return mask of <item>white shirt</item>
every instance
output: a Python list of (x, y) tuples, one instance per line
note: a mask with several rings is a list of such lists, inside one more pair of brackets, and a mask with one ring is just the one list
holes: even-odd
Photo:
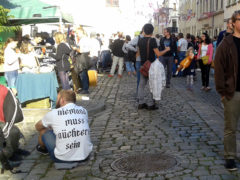
[(33, 52), (31, 52), (27, 54), (21, 54), (20, 56), (21, 62), (23, 66), (26, 65), (30, 67), (23, 67), (22, 70), (23, 72), (27, 72), (34, 73), (36, 72), (37, 65), (36, 58), (35, 60), (36, 54)]
[(208, 45), (203, 45), (202, 43), (201, 50), (201, 57), (202, 57), (206, 56), (208, 48)]
[(7, 46), (5, 50), (4, 51), (4, 70), (5, 72), (18, 70), (19, 68), (19, 63), (18, 59), (19, 55), (15, 52), (15, 50), (8, 46)]
[(66, 161), (77, 161), (86, 159), (89, 155), (92, 150), (93, 146), (90, 140), (90, 131), (88, 123), (88, 114), (86, 109), (73, 103), (69, 103), (64, 106), (60, 108), (52, 110), (52, 111), (46, 114), (42, 120), (43, 127), (52, 127), (53, 131), (56, 136), (56, 146), (54, 150), (55, 157), (59, 159)]
[(186, 39), (182, 38), (178, 40), (178, 47), (180, 47), (180, 51), (187, 51), (187, 49), (188, 43)]
[(80, 53), (85, 53), (90, 52), (91, 46), (91, 42), (90, 38), (86, 37), (82, 37), (78, 43), (77, 44), (80, 48)]
[[(98, 54), (100, 50), (100, 44), (98, 40), (94, 38), (91, 38), (90, 41), (90, 57), (98, 57)], [(81, 46), (80, 49), (81, 51)]]

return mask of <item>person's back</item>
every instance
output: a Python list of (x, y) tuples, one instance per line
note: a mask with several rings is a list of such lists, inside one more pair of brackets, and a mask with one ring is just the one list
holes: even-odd
[(42, 121), (44, 126), (51, 126), (56, 137), (56, 147), (54, 151), (56, 158), (67, 161), (71, 161), (82, 160), (86, 158), (92, 150), (92, 145), (90, 141), (90, 132), (88, 122), (88, 114), (86, 109), (73, 103), (69, 103), (64, 106), (60, 108), (53, 110), (46, 115)]
[(113, 55), (119, 57), (123, 57), (124, 55), (124, 51), (123, 53), (122, 49), (124, 42), (124, 40), (123, 40), (119, 38), (120, 39), (116, 39), (113, 43), (112, 47), (112, 51)]
[(57, 106), (56, 104), (57, 109), (55, 109), (45, 115), (41, 121), (36, 124), (36, 128), (40, 133), (41, 140), (39, 140), (39, 144), (36, 149), (40, 152), (49, 152), (51, 159), (55, 162), (72, 162), (84, 160), (88, 157), (92, 150), (93, 146), (90, 140), (90, 131), (88, 123), (88, 115), (87, 110), (82, 107), (75, 104), (76, 100), (76, 96), (74, 92), (70, 90), (61, 90), (58, 95)]

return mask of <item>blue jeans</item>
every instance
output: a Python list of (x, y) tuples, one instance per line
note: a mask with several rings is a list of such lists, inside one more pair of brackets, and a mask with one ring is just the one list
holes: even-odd
[(135, 72), (135, 70), (133, 62), (129, 61), (127, 61), (125, 62), (126, 66), (126, 71), (129, 72)]
[(137, 91), (138, 93), (138, 89), (140, 81), (140, 73), (141, 61), (136, 61), (136, 65), (137, 79)]
[(101, 55), (101, 59), (100, 60), (102, 64), (102, 68), (105, 69), (109, 66), (107, 65), (110, 65), (112, 61), (111, 54), (109, 50), (106, 50), (102, 51)]
[(16, 82), (18, 75), (18, 70), (14, 70), (16, 71), (9, 71), (5, 72), (5, 78), (7, 82), (9, 88), (16, 88)]
[(56, 136), (53, 132), (52, 130), (49, 130), (45, 132), (42, 136), (42, 140), (49, 153), (50, 157), (54, 162), (61, 163), (72, 163), (72, 161), (66, 161), (60, 160), (55, 157), (54, 150), (56, 146)]
[(79, 76), (81, 80), (81, 84), (82, 88), (84, 91), (88, 91), (89, 87), (89, 80), (87, 70), (83, 70), (83, 71), (79, 73)]
[(69, 78), (67, 72), (63, 71), (58, 71), (58, 74), (61, 82), (62, 88), (62, 89), (66, 90), (70, 89)]

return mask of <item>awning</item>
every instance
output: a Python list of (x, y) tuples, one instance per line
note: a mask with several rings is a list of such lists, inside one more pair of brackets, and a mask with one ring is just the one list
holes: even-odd
[(4, 8), (6, 8), (10, 9), (9, 15), (12, 16), (9, 20), (12, 26), (13, 25), (29, 24), (48, 23), (53, 23), (58, 22), (61, 20), (63, 22), (73, 23), (73, 19), (71, 15), (64, 13), (60, 10), (59, 6), (53, 6), (45, 3), (39, 0), (1, 0), (0, 3)]

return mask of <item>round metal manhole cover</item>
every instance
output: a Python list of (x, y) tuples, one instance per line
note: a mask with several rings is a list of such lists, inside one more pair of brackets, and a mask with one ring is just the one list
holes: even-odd
[(140, 155), (135, 155), (121, 158), (114, 161), (111, 165), (111, 166), (114, 170), (129, 173), (146, 173), (163, 171), (168, 170), (174, 167), (178, 164), (178, 162), (175, 157), (165, 154), (138, 154)]

